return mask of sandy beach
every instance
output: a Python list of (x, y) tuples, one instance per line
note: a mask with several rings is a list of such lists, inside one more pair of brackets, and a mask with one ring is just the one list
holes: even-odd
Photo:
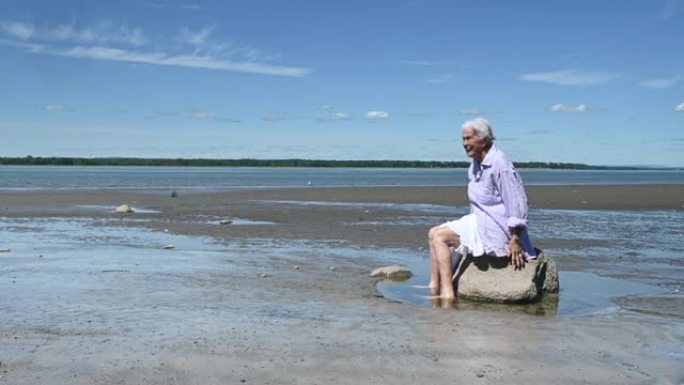
[[(676, 249), (642, 263), (650, 251), (631, 252), (631, 239), (642, 221), (644, 233), (662, 230), (652, 223), (668, 223), (667, 237), (684, 236), (682, 227), (667, 221), (673, 214), (678, 219), (684, 209), (684, 185), (528, 186), (532, 220), (539, 218), (533, 241), (555, 259), (562, 271), (589, 274), (627, 284), (648, 286), (653, 292), (630, 295), (613, 293), (604, 309), (582, 304), (582, 295), (562, 290), (560, 295), (571, 297), (579, 310), (550, 316), (537, 316), (504, 308), (474, 309), (464, 304), (453, 309), (435, 309), (383, 297), (367, 273), (378, 266), (400, 261), (427, 268), (425, 237), (429, 227), (468, 210), (464, 187), (392, 187), (272, 189), (224, 191), (179, 191), (175, 198), (166, 190), (108, 190), (0, 191), (0, 216), (3, 220), (0, 259), (0, 350), (0, 384), (215, 384), (238, 383), (269, 384), (449, 383), (684, 384), (684, 297), (682, 291), (684, 260)], [(631, 227), (616, 227), (621, 260), (601, 253), (613, 240), (562, 233), (564, 219), (572, 215), (595, 215), (608, 224), (613, 212), (628, 212)], [(127, 215), (113, 214), (112, 209), (125, 202), (137, 211)]]

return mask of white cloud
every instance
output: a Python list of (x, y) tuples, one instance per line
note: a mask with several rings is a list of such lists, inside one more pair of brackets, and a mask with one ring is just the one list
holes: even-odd
[(73, 111), (73, 109), (63, 105), (45, 105), (41, 107), (44, 111), (51, 112), (62, 112)]
[(144, 52), (97, 46), (89, 47), (77, 46), (64, 50), (42, 49), (31, 51), (34, 52), (68, 57), (101, 60), (129, 62), (203, 69), (223, 70), (259, 74), (294, 77), (302, 77), (311, 72), (308, 68), (288, 67), (250, 62), (240, 62), (216, 58), (209, 55), (202, 56), (196, 55), (171, 55), (160, 52)]
[(683, 79), (681, 77), (675, 77), (671, 78), (662, 78), (645, 80), (640, 83), (640, 85), (647, 88), (658, 89), (665, 89), (673, 87), (676, 83)]
[(205, 8), (197, 4), (188, 2), (166, 1), (148, 1), (143, 4), (148, 7), (157, 9), (172, 8), (180, 8), (180, 9), (196, 11), (204, 10)]
[(541, 82), (559, 85), (584, 86), (600, 84), (605, 83), (619, 76), (618, 74), (606, 72), (592, 72), (577, 70), (562, 70), (560, 71), (537, 73), (533, 73), (525, 74), (520, 77), (520, 80), (527, 81)]
[(452, 74), (440, 74), (425, 80), (425, 83), (430, 84), (445, 84), (451, 82), (451, 81), (454, 77), (454, 75)]
[(316, 121), (320, 123), (324, 123), (340, 121), (347, 121), (352, 119), (351, 115), (350, 115), (346, 113), (338, 112), (334, 112), (336, 113), (330, 113), (327, 117), (318, 119)]
[(205, 121), (223, 122), (234, 123), (238, 123), (241, 121), (232, 119), (219, 117), (219, 116), (204, 111), (198, 110), (191, 110), (189, 116), (191, 119)]
[(669, 19), (681, 13), (684, 9), (684, 1), (680, 0), (667, 0), (659, 16), (660, 19)]
[(175, 112), (167, 111), (156, 111), (150, 116), (148, 116), (148, 118), (155, 119), (159, 118), (163, 118), (175, 116), (179, 115)]
[(351, 118), (351, 116), (349, 114), (338, 112), (331, 114), (330, 118), (333, 120), (337, 121), (346, 120), (350, 120)]
[(680, 112), (684, 112), (684, 103), (682, 103), (676, 106), (675, 107), (675, 111)]
[(459, 112), (464, 115), (481, 115), (485, 114), (485, 111), (480, 110), (476, 108), (471, 108), (469, 109), (464, 109)]
[(409, 114), (410, 117), (415, 118), (427, 118), (432, 116), (432, 114), (427, 112), (413, 112)]
[(575, 113), (584, 113), (592, 111), (593, 110), (584, 104), (578, 104), (577, 106), (573, 106), (562, 104), (556, 104), (551, 107), (550, 110), (554, 112)]
[(293, 119), (290, 115), (286, 114), (273, 113), (269, 113), (262, 118), (264, 121), (273, 122), (284, 121)]
[(438, 61), (434, 61), (414, 60), (404, 60), (406, 61), (401, 61), (401, 63), (417, 66), (436, 66), (444, 64), (443, 62)]
[[(268, 62), (278, 59), (279, 55), (267, 55), (256, 49), (248, 47), (236, 47), (232, 44), (208, 42), (214, 28), (206, 28), (193, 32), (186, 29), (183, 34), (184, 42), (192, 44), (192, 49), (185, 52), (166, 52), (124, 48), (110, 46), (118, 44), (141, 46), (145, 45), (147, 40), (140, 29), (132, 29), (125, 25), (115, 28), (107, 23), (102, 23), (99, 27), (78, 29), (72, 23), (50, 28), (40, 28), (27, 23), (10, 22), (2, 21), (0, 25), (0, 30), (14, 39), (13, 41), (0, 40), (0, 44), (22, 48), (30, 53), (51, 55), (84, 59), (116, 61), (191, 68), (220, 70), (288, 77), (303, 77), (312, 71), (307, 68), (276, 65)], [(29, 43), (29, 41), (38, 41), (38, 43)]]
[(213, 27), (206, 27), (196, 31), (192, 31), (186, 27), (181, 30), (183, 41), (193, 45), (202, 45), (206, 42), (209, 37), (213, 32), (215, 28)]
[(368, 111), (366, 114), (366, 118), (370, 120), (380, 120), (389, 119), (390, 115), (388, 112), (382, 111)]
[(31, 38), (34, 34), (34, 30), (33, 26), (25, 23), (4, 21), (0, 23), (0, 27), (8, 34), (15, 38), (23, 40), (27, 40)]
[(53, 26), (45, 26), (39, 27), (29, 23), (10, 21), (4, 21), (0, 23), (0, 28), (7, 34), (15, 38), (22, 40), (37, 40), (71, 42), (82, 43), (94, 43), (98, 44), (111, 43), (118, 43), (138, 46), (146, 44), (147, 39), (140, 29), (132, 29), (127, 25), (121, 25), (117, 27), (113, 27), (111, 23), (107, 22), (101, 23), (94, 27), (82, 28), (80, 29), (76, 27), (75, 23), (61, 24)]

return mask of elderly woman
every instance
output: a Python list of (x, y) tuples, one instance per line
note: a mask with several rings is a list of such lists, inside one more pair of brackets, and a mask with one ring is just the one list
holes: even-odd
[(470, 214), (429, 229), (429, 245), (431, 264), (431, 276), (429, 287), (431, 294), (435, 296), (440, 294), (442, 300), (454, 302), (455, 296), (452, 279), (453, 272), (451, 252), (452, 248), (462, 255), (471, 254), (475, 257), (485, 255), (501, 257), (510, 257), (510, 263), (517, 268), (523, 268), (527, 259), (535, 259), (536, 255), (527, 235), (527, 199), (521, 177), (505, 154), (495, 146), (493, 132), (490, 124), (486, 119), (478, 118), (464, 123), (462, 127), (463, 146), (468, 156), (473, 159), (468, 171), (468, 196), (470, 203)]

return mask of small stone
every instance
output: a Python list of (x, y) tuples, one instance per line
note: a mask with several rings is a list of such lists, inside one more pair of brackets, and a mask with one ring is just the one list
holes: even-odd
[(125, 204), (122, 204), (113, 211), (116, 213), (122, 214), (133, 213), (134, 211), (134, 209)]
[(231, 219), (224, 219), (219, 222), (222, 225), (228, 225), (233, 223), (233, 220)]
[(393, 280), (404, 280), (408, 279), (412, 276), (412, 272), (407, 267), (396, 265), (391, 265), (374, 269), (370, 274), (371, 277), (378, 277), (387, 278)]
[(479, 378), (483, 378), (485, 375), (482, 373), (478, 373), (475, 375)]

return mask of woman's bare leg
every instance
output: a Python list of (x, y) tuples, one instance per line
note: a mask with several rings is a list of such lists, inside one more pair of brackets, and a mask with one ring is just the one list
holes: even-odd
[[(461, 244), (459, 236), (446, 226), (439, 226), (430, 230), (431, 276), (430, 285), (434, 284), (438, 286), (442, 300), (453, 302), (455, 298), (452, 279), (453, 272), (450, 246), (457, 247)], [(437, 269), (432, 268), (436, 265)]]
[(430, 259), (430, 273), (431, 271), (430, 280), (428, 286), (430, 293), (430, 295), (435, 296), (439, 295), (440, 291), (440, 278), (438, 264), (436, 255), (434, 250), (433, 243), (433, 236), (437, 231), (439, 227), (434, 227), (430, 229), (428, 235), (429, 239), (428, 240)]

